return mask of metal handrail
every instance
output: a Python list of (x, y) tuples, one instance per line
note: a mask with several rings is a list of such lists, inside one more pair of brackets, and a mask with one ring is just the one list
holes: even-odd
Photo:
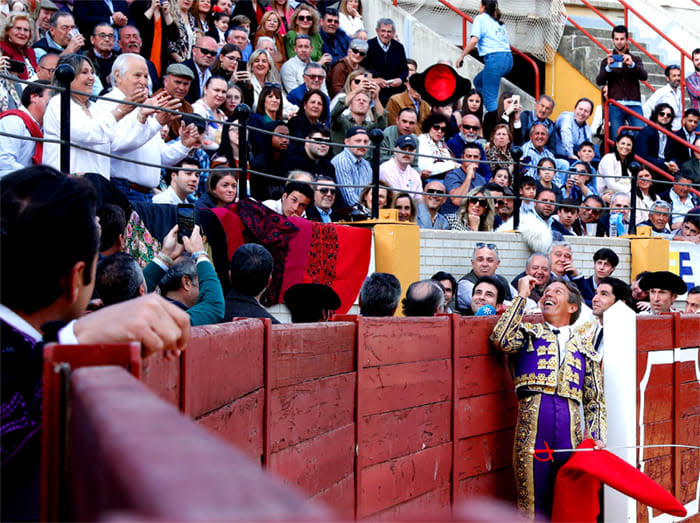
[[(580, 31), (599, 47), (608, 54), (610, 50), (595, 37), (579, 24), (573, 20), (570, 16), (567, 15), (567, 20)], [(657, 90), (645, 80), (641, 82), (653, 92)]]
[[(473, 18), (445, 0), (437, 0), (443, 5), (457, 14), (462, 18), (462, 50), (467, 46), (467, 22), (473, 23)], [(523, 52), (511, 45), (511, 51), (518, 55), (530, 64), (534, 70), (535, 88), (535, 99), (538, 99), (540, 95), (540, 73), (536, 62), (530, 57)], [(393, 5), (398, 8), (398, 0), (393, 0)]]

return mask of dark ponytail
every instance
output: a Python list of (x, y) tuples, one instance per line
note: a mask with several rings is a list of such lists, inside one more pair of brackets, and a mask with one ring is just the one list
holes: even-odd
[(482, 0), (482, 4), (485, 8), (486, 13), (500, 24), (503, 25), (503, 22), (500, 20), (501, 16), (500, 10), (498, 9), (497, 0)]

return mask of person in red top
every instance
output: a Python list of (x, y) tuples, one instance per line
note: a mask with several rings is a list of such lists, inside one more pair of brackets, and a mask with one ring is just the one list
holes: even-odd
[(31, 46), (33, 22), (27, 13), (22, 12), (10, 15), (4, 27), (0, 29), (0, 47), (3, 54), (11, 59), (24, 64), (24, 69), (21, 71), (14, 71), (18, 78), (25, 80), (36, 78), (36, 72), (38, 68), (37, 60), (34, 50)]

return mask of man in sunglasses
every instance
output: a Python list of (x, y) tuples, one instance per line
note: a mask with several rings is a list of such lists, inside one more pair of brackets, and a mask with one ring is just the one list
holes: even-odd
[(192, 51), (192, 58), (181, 63), (188, 67), (193, 73), (194, 79), (191, 83), (187, 96), (185, 98), (188, 102), (193, 103), (201, 97), (204, 91), (204, 87), (212, 74), (211, 68), (214, 63), (218, 50), (217, 42), (211, 37), (207, 36), (202, 36), (197, 41)]
[(337, 191), (335, 184), (331, 178), (324, 176), (317, 176), (314, 181), (317, 183), (314, 190), (314, 199), (313, 204), (308, 206), (306, 210), (306, 216), (308, 220), (325, 223), (331, 223), (337, 221), (338, 219), (333, 210), (333, 206), (335, 202)]
[(447, 197), (438, 195), (446, 194), (446, 190), (444, 184), (438, 180), (434, 180), (427, 183), (424, 190), (428, 194), (423, 197), (423, 201), (417, 204), (417, 220), (418, 226), (422, 229), (427, 229), (450, 230), (450, 225), (445, 216), (439, 212)]
[(346, 55), (350, 44), (351, 39), (339, 26), (339, 11), (335, 8), (327, 8), (320, 21), (320, 33), (323, 43), (322, 52), (331, 55), (332, 59), (331, 63), (334, 64)]
[(321, 123), (315, 123), (310, 126), (305, 138), (314, 142), (305, 142), (302, 144), (297, 143), (296, 147), (290, 146), (290, 152), (287, 157), (287, 162), (283, 169), (286, 174), (294, 170), (302, 170), (317, 175), (325, 176), (335, 181), (335, 168), (328, 159), (328, 155), (330, 148), (330, 129)]

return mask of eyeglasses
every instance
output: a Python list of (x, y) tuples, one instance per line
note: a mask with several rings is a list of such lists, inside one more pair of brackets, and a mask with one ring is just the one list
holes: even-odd
[(313, 21), (313, 16), (309, 15), (299, 15), (297, 18), (298, 21)]
[(672, 117), (673, 115), (673, 113), (664, 111), (659, 113), (659, 116), (668, 117)]
[(367, 53), (363, 51), (358, 50), (351, 48), (349, 49), (354, 53), (359, 55), (363, 57), (366, 56)]
[(470, 204), (476, 204), (482, 207), (482, 208), (486, 208), (487, 207), (487, 203), (486, 199), (477, 199), (473, 198), (468, 200), (469, 205)]
[(44, 66), (39, 65), (39, 68), (44, 70), (52, 74), (56, 71), (56, 68), (48, 68)]
[(495, 251), (498, 249), (497, 248), (496, 244), (492, 243), (477, 242), (475, 245), (476, 248), (479, 249), (486, 247), (491, 250)]
[(507, 204), (507, 201), (505, 200), (496, 200), (496, 205), (498, 206), (502, 206)]
[(358, 85), (361, 83), (362, 79), (358, 78), (356, 78), (353, 80), (353, 84)]
[(322, 194), (328, 194), (335, 195), (337, 191), (336, 189), (332, 188), (325, 187), (323, 188), (318, 188), (317, 190)]
[(241, 59), (237, 56), (233, 55), (222, 55), (222, 57), (232, 61), (238, 61)]
[(446, 127), (447, 126), (443, 125), (434, 124), (433, 126), (432, 124), (432, 129), (436, 131), (444, 133), (445, 131), (446, 133)]
[(428, 194), (443, 194), (444, 192), (440, 190), (436, 189), (427, 189), (424, 191)]
[(276, 89), (280, 89), (282, 88), (281, 84), (278, 83), (266, 82), (264, 83), (264, 87), (274, 88)]
[(202, 54), (214, 57), (215, 55), (216, 57), (217, 52), (216, 50), (212, 50), (205, 48), (201, 47), (197, 47)]
[(31, 31), (29, 28), (14, 26), (11, 28), (13, 29), (17, 32), (22, 32), (31, 33)]
[(92, 35), (98, 38), (103, 39), (111, 40), (115, 38), (115, 37), (114, 33), (98, 33), (94, 35)]
[(326, 24), (331, 24), (335, 25), (339, 24), (339, 20), (337, 19), (327, 18), (325, 21)]
[(320, 81), (324, 79), (325, 77), (325, 75), (317, 75), (305, 74), (303, 75), (309, 78), (309, 79), (314, 80)]
[(466, 125), (462, 125), (462, 128), (466, 130), (471, 130), (478, 131), (480, 128), (480, 126)]

